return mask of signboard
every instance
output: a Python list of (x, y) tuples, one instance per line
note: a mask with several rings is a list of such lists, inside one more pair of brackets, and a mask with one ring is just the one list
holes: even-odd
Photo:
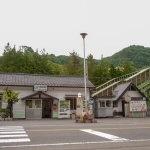
[(93, 99), (89, 99), (88, 103), (91, 105), (94, 103)]
[(34, 85), (34, 91), (47, 91), (47, 85)]
[(135, 111), (133, 112), (138, 111), (146, 111), (147, 109), (146, 101), (131, 101), (130, 104), (130, 111)]
[(131, 97), (130, 96), (126, 96), (125, 99), (126, 102), (130, 102), (131, 101)]
[(78, 97), (82, 98), (80, 97), (82, 96), (81, 93), (78, 93)]

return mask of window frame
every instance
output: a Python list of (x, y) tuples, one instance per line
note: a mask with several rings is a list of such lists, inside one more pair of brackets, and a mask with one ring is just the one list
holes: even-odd
[[(26, 108), (29, 109), (33, 109), (34, 108), (33, 104), (33, 100), (28, 100), (30, 99), (26, 100)], [(32, 107), (30, 107), (27, 105), (28, 101), (31, 101)]]
[[(112, 108), (112, 101), (111, 100), (106, 100), (106, 106), (107, 108)], [(107, 102), (108, 102), (108, 103)], [(108, 105), (107, 104), (108, 104)]]
[(117, 101), (113, 101), (113, 107), (118, 107), (118, 102)]
[(101, 108), (105, 108), (106, 107), (106, 103), (105, 100), (99, 100), (99, 107)]
[(76, 97), (71, 97), (69, 98), (65, 98), (65, 100), (69, 100), (70, 102), (70, 110), (76, 110), (76, 108), (77, 102)]

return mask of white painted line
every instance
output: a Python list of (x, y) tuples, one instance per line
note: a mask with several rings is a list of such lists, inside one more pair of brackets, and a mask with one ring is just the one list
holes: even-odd
[(20, 139), (0, 139), (0, 143), (5, 143), (18, 142), (30, 142), (30, 139), (28, 138), (24, 138)]
[(83, 129), (85, 130), (80, 130), (91, 134), (92, 134), (105, 138), (109, 139), (113, 141), (124, 141), (128, 140), (128, 139), (117, 137), (119, 136), (116, 136), (109, 134), (101, 132), (90, 130), (92, 129)]
[(21, 128), (22, 129), (24, 127), (20, 126), (0, 126), (0, 129), (5, 129), (12, 128), (10, 129), (15, 128), (16, 129), (17, 128)]
[(2, 129), (4, 130), (0, 129), (0, 131), (24, 131), (24, 129)]
[(99, 144), (112, 143), (116, 143), (131, 142), (149, 142), (150, 140), (150, 139), (142, 139), (138, 140), (134, 140), (120, 141), (104, 141), (90, 142), (81, 142), (67, 143), (60, 143), (46, 144), (40, 144), (26, 145), (19, 145), (5, 146), (0, 146), (0, 148), (10, 148), (25, 147), (36, 147), (51, 146), (57, 146), (72, 145), (78, 145), (93, 144)]
[(0, 138), (9, 137), (27, 137), (29, 135), (25, 134), (15, 134), (13, 135), (0, 135)]
[(24, 131), (19, 131), (17, 132), (0, 132), (0, 134), (14, 134), (23, 133), (27, 133)]

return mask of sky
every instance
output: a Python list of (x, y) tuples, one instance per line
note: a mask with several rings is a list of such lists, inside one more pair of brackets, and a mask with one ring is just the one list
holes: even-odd
[(94, 59), (101, 59), (102, 56), (105, 57), (111, 56), (117, 52), (121, 51), (122, 49), (131, 45), (141, 45), (145, 47), (150, 47), (150, 10), (149, 8), (150, 4), (150, 0), (0, 0), (0, 56), (3, 53), (5, 45), (9, 42), (11, 46), (15, 45), (17, 49), (23, 45), (32, 47), (35, 51), (36, 49), (40, 50), (44, 48), (48, 54), (60, 55), (64, 55), (69, 56), (74, 50), (78, 55), (83, 58), (84, 56), (83, 40), (80, 34), (84, 32), (88, 34), (85, 38), (85, 57), (92, 54)]

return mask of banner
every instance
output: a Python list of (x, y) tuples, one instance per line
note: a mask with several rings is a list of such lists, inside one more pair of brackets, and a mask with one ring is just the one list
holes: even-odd
[(82, 103), (82, 98), (78, 97), (77, 99), (77, 103), (76, 106), (77, 104), (76, 112), (77, 117), (78, 116), (82, 116), (82, 112), (83, 108)]
[(130, 104), (130, 111), (146, 111), (147, 109), (146, 101), (131, 101)]

